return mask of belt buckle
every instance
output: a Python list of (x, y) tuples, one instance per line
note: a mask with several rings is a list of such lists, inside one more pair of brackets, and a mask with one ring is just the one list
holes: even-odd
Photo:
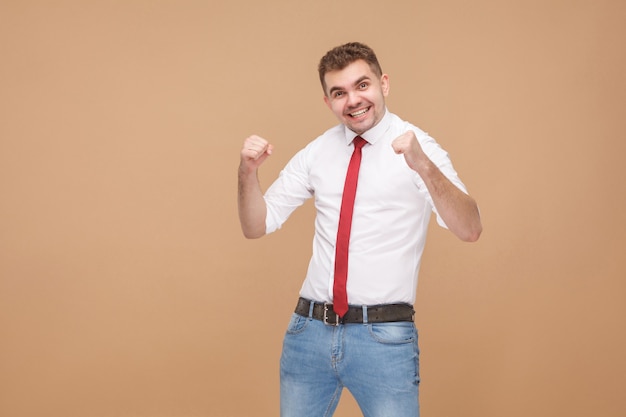
[(324, 303), (324, 307), (323, 322), (325, 325), (334, 326), (338, 326), (340, 323), (340, 318), (337, 314), (333, 312), (335, 315), (335, 323), (329, 322), (328, 319), (329, 304), (328, 303)]

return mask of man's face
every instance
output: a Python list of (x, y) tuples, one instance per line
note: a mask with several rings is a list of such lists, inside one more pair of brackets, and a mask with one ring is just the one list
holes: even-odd
[(362, 60), (357, 60), (341, 70), (332, 71), (325, 74), (326, 92), (324, 100), (328, 106), (338, 119), (342, 123), (357, 134), (361, 134), (375, 126), (385, 114), (385, 98), (388, 94), (389, 88), (388, 76), (385, 74), (379, 77), (373, 72), (368, 64)]

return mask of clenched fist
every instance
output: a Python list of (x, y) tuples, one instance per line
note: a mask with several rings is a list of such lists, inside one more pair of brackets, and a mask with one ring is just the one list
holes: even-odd
[(241, 159), (240, 166), (249, 170), (257, 169), (273, 151), (273, 146), (268, 141), (257, 135), (252, 135), (245, 139), (240, 155)]
[(419, 143), (415, 134), (411, 129), (393, 140), (392, 147), (396, 154), (401, 154), (404, 156), (405, 160), (409, 167), (418, 172), (420, 165), (429, 160)]

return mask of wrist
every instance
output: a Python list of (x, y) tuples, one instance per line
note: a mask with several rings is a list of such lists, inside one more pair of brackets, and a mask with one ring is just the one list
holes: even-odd
[(252, 176), (256, 177), (257, 172), (257, 168), (248, 164), (247, 164), (243, 161), (241, 161), (238, 168), (238, 173), (240, 177), (245, 177)]
[(437, 166), (425, 155), (421, 157), (414, 160), (412, 168), (422, 177), (426, 177), (430, 176), (434, 172), (438, 171)]

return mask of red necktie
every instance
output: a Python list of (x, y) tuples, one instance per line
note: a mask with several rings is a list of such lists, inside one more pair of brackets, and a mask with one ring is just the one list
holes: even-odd
[(333, 309), (340, 317), (344, 316), (348, 309), (348, 304), (346, 287), (348, 266), (348, 250), (352, 220), (353, 210), (359, 170), (361, 161), (361, 149), (367, 141), (358, 136), (353, 139), (354, 149), (348, 168), (344, 187), (339, 219), (338, 230), (336, 244), (335, 269), (333, 291)]

